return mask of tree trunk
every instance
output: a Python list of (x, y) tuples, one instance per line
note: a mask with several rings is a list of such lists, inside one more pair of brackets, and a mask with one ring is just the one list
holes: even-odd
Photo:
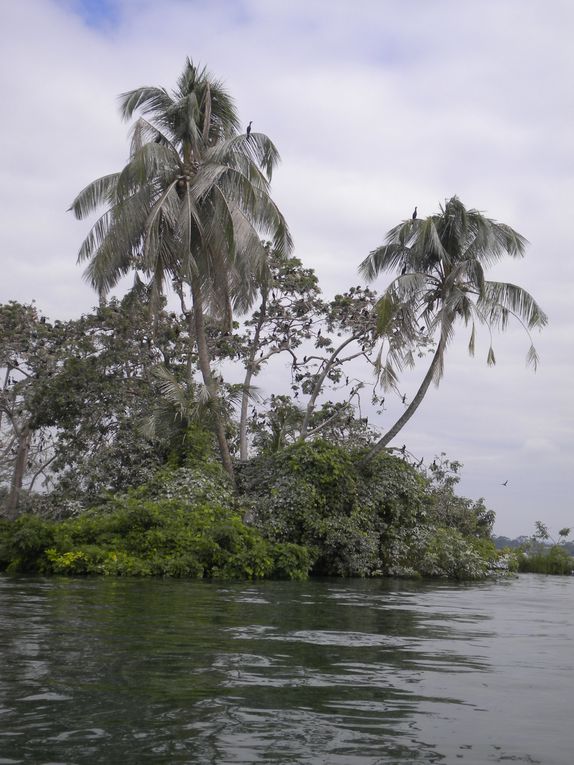
[(243, 461), (247, 460), (248, 456), (247, 431), (248, 408), (249, 402), (248, 390), (250, 386), (253, 373), (250, 365), (248, 366), (244, 382), (244, 389), (242, 394), (239, 429), (240, 437), (240, 459)]
[(441, 337), (428, 370), (415, 396), (400, 418), (395, 423), (371, 449), (361, 461), (362, 466), (366, 464), (379, 454), (411, 418), (419, 406), (427, 392), (435, 373), (436, 368), (440, 362), (446, 343)]
[(225, 423), (219, 405), (219, 390), (218, 385), (212, 374), (211, 369), (204, 322), (202, 299), (201, 292), (194, 278), (191, 284), (196, 341), (198, 353), (199, 365), (203, 380), (213, 404), (214, 427), (223, 465), (235, 488), (235, 476), (225, 430)]
[(240, 434), (240, 458), (242, 461), (247, 460), (248, 456), (247, 435), (247, 425), (249, 398), (249, 389), (255, 368), (255, 359), (259, 346), (259, 340), (262, 328), (266, 315), (266, 297), (263, 293), (259, 314), (259, 319), (257, 324), (246, 367), (246, 373), (243, 386), (243, 390), (241, 403), (240, 422), (239, 430)]
[(18, 436), (18, 445), (10, 491), (7, 503), (7, 517), (12, 520), (16, 518), (18, 514), (18, 505), (24, 477), (28, 455), (32, 437), (32, 430), (26, 424)]

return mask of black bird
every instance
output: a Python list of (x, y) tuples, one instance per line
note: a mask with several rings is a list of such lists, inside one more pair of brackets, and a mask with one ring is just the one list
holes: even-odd
[(508, 480), (507, 480), (500, 485), (504, 486), (507, 486), (508, 482)]
[(412, 220), (415, 220), (417, 217), (417, 207), (416, 205), (412, 214)]
[(246, 137), (249, 138), (251, 131), (251, 129), (252, 121), (250, 121), (247, 127), (246, 132)]
[(401, 400), (402, 398), (402, 403), (405, 404), (406, 402), (406, 394), (402, 395)]

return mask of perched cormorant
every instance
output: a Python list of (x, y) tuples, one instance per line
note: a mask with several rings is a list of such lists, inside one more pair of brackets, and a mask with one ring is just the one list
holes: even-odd
[(251, 131), (251, 129), (252, 121), (250, 121), (246, 129), (246, 137), (249, 138)]
[(415, 220), (417, 217), (417, 207), (416, 205), (412, 214), (412, 220)]

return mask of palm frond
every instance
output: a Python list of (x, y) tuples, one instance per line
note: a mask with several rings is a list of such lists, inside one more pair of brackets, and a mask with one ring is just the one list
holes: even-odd
[(117, 196), (120, 201), (145, 185), (152, 186), (156, 181), (160, 181), (162, 186), (165, 182), (172, 182), (175, 177), (181, 173), (181, 167), (171, 147), (166, 145), (151, 142), (145, 144), (136, 153), (122, 171), (117, 182)]
[(489, 348), (487, 355), (487, 365), (489, 366), (493, 366), (497, 363), (496, 362), (494, 351), (492, 345)]
[(403, 244), (391, 243), (372, 250), (359, 266), (359, 274), (369, 281), (373, 280), (382, 272), (399, 268), (404, 263), (408, 260), (407, 251)]
[(169, 112), (173, 107), (174, 103), (172, 99), (164, 88), (152, 87), (141, 87), (124, 93), (119, 96), (120, 106), (120, 111), (123, 119), (126, 121), (132, 118), (135, 111), (139, 109), (143, 114), (152, 114)]
[(378, 382), (384, 391), (396, 390), (398, 385), (398, 375), (392, 365), (388, 361), (384, 364), (381, 364), (376, 370), (378, 374)]
[(539, 356), (533, 344), (531, 344), (527, 353), (526, 360), (527, 366), (532, 366), (535, 372), (537, 369), (540, 361)]
[(493, 326), (500, 326), (505, 324), (507, 320), (504, 310), (509, 311), (526, 324), (529, 329), (545, 327), (549, 319), (534, 299), (527, 291), (522, 288), (510, 283), (487, 281), (485, 284), (483, 297), (479, 297), (478, 304)]
[(81, 220), (91, 214), (101, 206), (113, 204), (115, 197), (117, 185), (120, 173), (113, 173), (102, 177), (94, 181), (84, 188), (76, 197), (68, 209), (73, 212), (76, 218)]
[(476, 329), (475, 324), (473, 321), (472, 325), (472, 329), (469, 341), (468, 349), (469, 355), (473, 356), (475, 355), (475, 351)]
[(386, 335), (392, 326), (399, 304), (396, 298), (392, 292), (387, 291), (383, 295), (376, 303), (374, 308), (377, 318), (376, 330), (379, 337)]

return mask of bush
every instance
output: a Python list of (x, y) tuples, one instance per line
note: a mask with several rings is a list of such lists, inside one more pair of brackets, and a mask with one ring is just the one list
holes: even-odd
[[(318, 440), (310, 443), (297, 444), (277, 453), (253, 459), (238, 469), (238, 480), (243, 501), (250, 507), (248, 517), (266, 538), (274, 542), (293, 542), (315, 551), (314, 574), (345, 576), (366, 576), (391, 572), (392, 567), (397, 565), (397, 555), (403, 554), (409, 530), (413, 531), (424, 518), (425, 510), (424, 484), (414, 469), (401, 459), (383, 454), (363, 469), (360, 465), (361, 453), (352, 454), (341, 447)], [(396, 542), (401, 537), (402, 546)]]
[(116, 502), (117, 508), (89, 511), (78, 518), (57, 522), (42, 520), (33, 516), (21, 516), (18, 520), (2, 525), (0, 540), (0, 568), (10, 571), (30, 571), (48, 574), (95, 574), (121, 576), (167, 576), (248, 579), (267, 577), (301, 579), (307, 576), (311, 563), (310, 552), (296, 545), (275, 545), (262, 537), (258, 531), (245, 525), (239, 516), (227, 509), (200, 504), (188, 509), (174, 500), (152, 501), (130, 497)]
[(471, 541), (465, 539), (458, 530), (451, 528), (438, 528), (423, 535), (417, 557), (416, 568), (421, 575), (431, 577), (444, 577), (462, 580), (482, 578), (486, 575), (488, 568), (488, 561), (476, 548)]

